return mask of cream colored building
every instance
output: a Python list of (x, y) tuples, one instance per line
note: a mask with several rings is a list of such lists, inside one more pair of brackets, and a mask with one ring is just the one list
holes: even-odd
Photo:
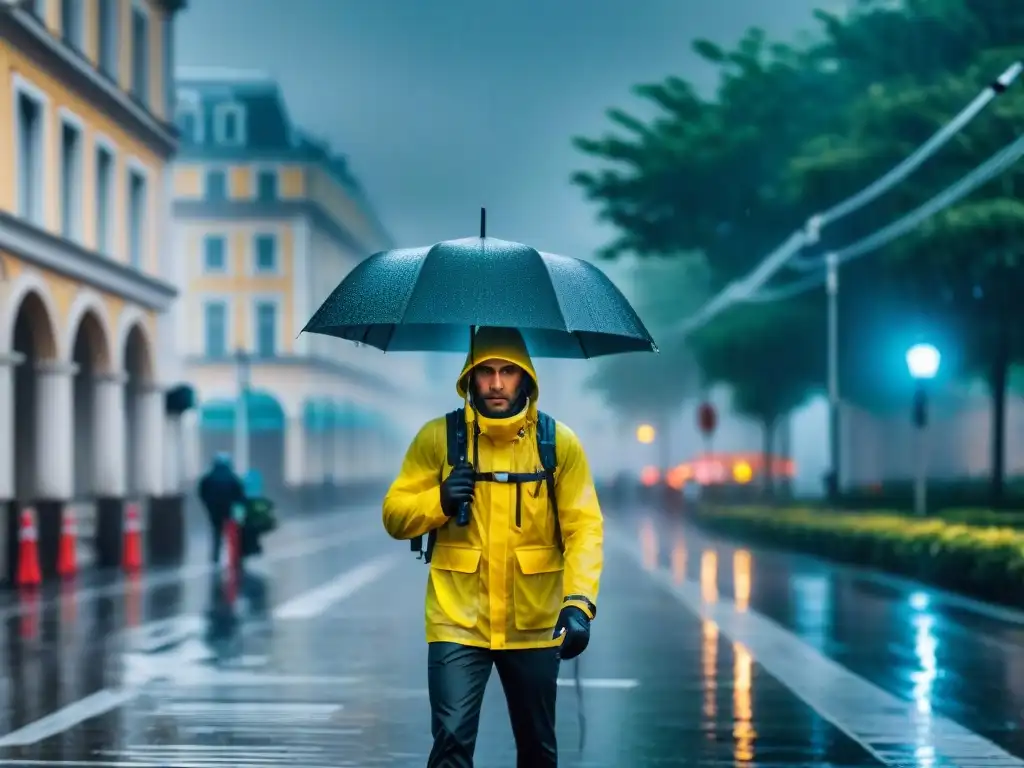
[[(291, 119), (278, 83), (262, 73), (205, 68), (178, 71), (176, 121), (183, 140), (174, 178), (176, 245), (185, 290), (181, 330), (189, 379), (196, 387), (202, 403), (190, 428), (194, 444), (190, 472), (202, 471), (216, 450), (235, 452), (236, 462), (259, 470), (268, 493), (380, 482), (396, 470), (406, 439), (420, 419), (423, 355), (387, 355), (336, 339), (299, 333), (314, 311), (355, 264), (372, 253), (392, 247), (392, 242), (343, 157), (304, 133)], [(241, 371), (249, 371), (247, 439), (236, 445), (236, 422)]]
[[(164, 389), (180, 375), (173, 358), (174, 326), (167, 315), (177, 295), (169, 264), (170, 162), (178, 143), (170, 121), (174, 18), (184, 4), (178, 0), (36, 0), (0, 4), (0, 409), (0, 497), (6, 517), (5, 535), (15, 534), (18, 509), (28, 506), (36, 511), (44, 571), (52, 571), (56, 539), (64, 512), (77, 512), (84, 541), (98, 535), (116, 550), (125, 499), (148, 504), (179, 493), (173, 452), (165, 452)], [(116, 561), (117, 552), (109, 549), (100, 557)]]

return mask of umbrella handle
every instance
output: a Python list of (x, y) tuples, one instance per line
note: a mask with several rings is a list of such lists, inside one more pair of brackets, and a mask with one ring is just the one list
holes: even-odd
[(470, 519), (470, 502), (462, 502), (459, 507), (456, 518), (456, 524), (460, 527), (465, 527), (469, 525)]

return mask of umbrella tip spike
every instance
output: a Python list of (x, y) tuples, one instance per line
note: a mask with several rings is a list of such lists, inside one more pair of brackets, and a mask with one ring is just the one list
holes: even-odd
[(481, 206), (480, 213), (480, 235), (481, 239), (486, 238), (486, 208)]

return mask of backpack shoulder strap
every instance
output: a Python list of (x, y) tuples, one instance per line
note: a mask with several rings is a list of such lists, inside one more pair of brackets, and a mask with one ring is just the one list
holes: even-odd
[(467, 437), (464, 409), (460, 408), (446, 414), (447, 452), (447, 464), (452, 467), (461, 460), (465, 460), (467, 448)]
[[(464, 409), (460, 408), (446, 414), (446, 461), (449, 466), (454, 466), (460, 459), (464, 459), (467, 447)], [(410, 541), (411, 552), (418, 553), (425, 563), (430, 562), (436, 538), (436, 530), (432, 530), (427, 535), (426, 549), (424, 551), (423, 536), (416, 537)]]
[(545, 474), (548, 497), (554, 516), (555, 535), (560, 548), (564, 549), (561, 533), (555, 481), (555, 471), (557, 467), (556, 420), (544, 412), (538, 412), (537, 429), (537, 443), (539, 455)]
[(557, 467), (556, 438), (556, 420), (544, 412), (538, 412), (537, 431), (537, 442), (541, 463), (546, 472), (552, 475)]

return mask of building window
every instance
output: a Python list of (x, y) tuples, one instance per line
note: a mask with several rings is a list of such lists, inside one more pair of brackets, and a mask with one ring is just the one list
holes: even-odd
[(128, 212), (129, 222), (128, 242), (130, 263), (137, 269), (141, 269), (144, 263), (147, 196), (145, 176), (137, 171), (129, 171), (129, 183), (128, 198), (129, 208)]
[(228, 310), (226, 302), (222, 301), (210, 301), (205, 304), (204, 311), (204, 324), (205, 356), (213, 358), (222, 358), (227, 356), (227, 332)]
[(278, 197), (278, 174), (276, 170), (260, 170), (257, 175), (257, 200), (263, 202), (269, 202), (276, 201)]
[(268, 358), (276, 356), (277, 324), (277, 304), (270, 301), (259, 301), (256, 305), (256, 353), (258, 357)]
[[(201, 144), (204, 139), (204, 131), (202, 102), (197, 93), (193, 91), (181, 91), (176, 94), (176, 102), (174, 112), (174, 119), (182, 135), (186, 140)], [(174, 25), (169, 23), (165, 27), (171, 27)]]
[(118, 0), (99, 0), (99, 58), (100, 70), (110, 78), (116, 81), (118, 77)]
[(255, 271), (261, 273), (277, 271), (277, 239), (275, 235), (262, 234), (255, 237), (254, 245), (255, 257)]
[(131, 15), (132, 53), (132, 94), (138, 101), (149, 106), (149, 59), (150, 55), (149, 34), (149, 20), (143, 9), (133, 5)]
[(217, 202), (227, 200), (227, 176), (225, 171), (207, 171), (205, 178), (205, 195), (207, 200)]
[(84, 23), (83, 15), (84, 5), (83, 0), (63, 0), (61, 10), (62, 35), (65, 43), (80, 52), (84, 47), (83, 43)]
[(197, 136), (198, 112), (193, 107), (181, 105), (176, 109), (175, 120), (176, 124), (182, 137), (189, 141), (197, 141)]
[(96, 152), (96, 221), (97, 251), (110, 255), (112, 253), (111, 226), (113, 208), (114, 174), (114, 157), (111, 151), (99, 145)]
[(224, 236), (216, 235), (208, 235), (204, 237), (203, 246), (203, 267), (205, 272), (210, 273), (226, 273), (227, 267), (226, 240)]
[(41, 100), (24, 91), (19, 91), (17, 96), (18, 184), (18, 194), (19, 214), (26, 220), (38, 225), (43, 225), (43, 183), (44, 179), (43, 166), (43, 147), (44, 105)]
[(79, 240), (81, 236), (82, 198), (82, 133), (80, 128), (67, 120), (61, 120), (61, 175), (60, 184), (61, 220), (61, 235), (67, 239)]
[(161, 79), (163, 86), (165, 98), (165, 115), (174, 115), (176, 95), (174, 85), (175, 58), (174, 54), (175, 38), (174, 32), (175, 24), (173, 18), (166, 16), (162, 23), (162, 50), (164, 58)]
[(223, 104), (217, 106), (214, 113), (214, 138), (218, 144), (234, 146), (243, 145), (246, 137), (245, 124), (245, 111), (241, 104)]

